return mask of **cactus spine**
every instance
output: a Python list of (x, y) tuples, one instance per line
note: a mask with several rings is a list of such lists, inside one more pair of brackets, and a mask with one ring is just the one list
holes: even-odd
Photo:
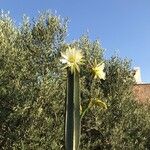
[(80, 135), (80, 123), (81, 125), (80, 116), (80, 107), (79, 90), (79, 72), (75, 71), (72, 74), (69, 68), (67, 70), (67, 92), (66, 109), (66, 113), (65, 130), (65, 149), (68, 150), (77, 150), (79, 149)]

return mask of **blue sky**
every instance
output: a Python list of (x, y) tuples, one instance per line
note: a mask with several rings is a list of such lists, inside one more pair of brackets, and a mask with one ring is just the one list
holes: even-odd
[(24, 13), (32, 18), (37, 16), (39, 11), (51, 10), (52, 12), (57, 11), (57, 14), (63, 17), (68, 17), (70, 21), (69, 23), (68, 36), (69, 41), (77, 39), (88, 30), (90, 38), (93, 40), (98, 38), (100, 40), (102, 47), (106, 49), (105, 56), (108, 58), (112, 55), (117, 51), (120, 56), (124, 58), (126, 57), (133, 60), (132, 61), (133, 66), (138, 66), (141, 68), (142, 80), (150, 83), (150, 21), (150, 0), (48, 0), (0, 0), (0, 9), (3, 9), (5, 11), (10, 11), (11, 16), (15, 19), (17, 23), (21, 22), (22, 16)]

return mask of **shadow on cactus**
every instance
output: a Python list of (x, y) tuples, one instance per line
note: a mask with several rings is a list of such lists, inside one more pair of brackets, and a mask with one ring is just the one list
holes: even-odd
[[(68, 70), (67, 71), (67, 90), (66, 107), (65, 126), (65, 149), (68, 150), (78, 150), (79, 148), (80, 143), (81, 125), (81, 121), (84, 116), (88, 110), (92, 108), (97, 106), (103, 108), (103, 109), (107, 109), (107, 107), (106, 103), (102, 101), (97, 97), (92, 97), (88, 100), (88, 104), (86, 108), (83, 110), (82, 109), (80, 97), (80, 66), (84, 64), (84, 55), (81, 50), (79, 50), (74, 47), (73, 48), (69, 46), (68, 47), (64, 53), (61, 53), (62, 58), (60, 59), (61, 61), (64, 65), (64, 69)], [(105, 74), (103, 70), (104, 70), (105, 64), (102, 62), (100, 63), (99, 64), (95, 58), (94, 62), (90, 62), (88, 61), (90, 67), (89, 71), (91, 74), (93, 78), (93, 80), (98, 80), (102, 79), (105, 80)]]

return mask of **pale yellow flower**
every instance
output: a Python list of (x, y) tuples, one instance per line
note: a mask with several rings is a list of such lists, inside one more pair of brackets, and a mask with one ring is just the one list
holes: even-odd
[(105, 66), (105, 64), (103, 63), (97, 63), (97, 62), (95, 59), (94, 65), (92, 67), (92, 71), (94, 75), (94, 79), (98, 78), (101, 79), (105, 80), (105, 72), (103, 71)]
[(90, 102), (89, 107), (96, 106), (101, 107), (99, 108), (107, 109), (107, 107), (106, 103), (98, 99), (92, 99)]
[(74, 49), (76, 48), (71, 48), (69, 47), (66, 51), (65, 53), (61, 53), (62, 58), (61, 61), (63, 64), (67, 64), (65, 66), (65, 68), (69, 67), (71, 69), (71, 73), (75, 72), (77, 70), (79, 73), (80, 71), (79, 64), (80, 66), (83, 62), (83, 56), (80, 50)]

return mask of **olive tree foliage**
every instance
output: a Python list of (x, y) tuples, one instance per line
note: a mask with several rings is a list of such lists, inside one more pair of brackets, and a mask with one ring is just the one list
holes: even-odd
[(106, 102), (108, 107), (108, 109), (104, 111), (104, 110), (93, 108), (93, 110), (86, 115), (85, 120), (85, 126), (83, 132), (83, 140), (84, 146), (83, 144), (83, 149), (110, 149), (112, 148), (112, 144), (110, 140), (111, 135), (112, 131), (116, 124), (119, 124), (121, 119), (123, 118), (123, 111), (125, 111), (123, 107), (127, 102), (130, 106), (129, 101), (131, 100), (132, 96), (133, 77), (132, 72), (130, 65), (130, 62), (126, 60), (123, 60), (115, 56), (108, 60), (105, 61), (105, 65), (106, 79), (101, 81), (99, 84), (97, 91), (100, 93), (99, 98)]
[(135, 100), (133, 93), (132, 94), (134, 84), (135, 84), (133, 71), (131, 68), (131, 62), (127, 59), (121, 59), (117, 56), (115, 56), (110, 59), (107, 63), (106, 70), (107, 78), (102, 85), (102, 88), (104, 92), (104, 94), (107, 98), (109, 102), (108, 103), (110, 106), (108, 110), (108, 112), (104, 119), (105, 128), (104, 126), (102, 126), (106, 131), (109, 130), (106, 133), (111, 149), (130, 149), (145, 150), (150, 148), (149, 142), (150, 120), (150, 108), (148, 104), (146, 105), (148, 106), (138, 104)]
[(110, 60), (105, 61), (106, 65), (105, 69), (106, 75), (106, 79), (99, 84), (99, 88), (102, 90), (103, 96), (102, 98), (107, 102), (108, 108), (106, 111), (100, 110), (95, 110), (90, 113), (84, 118), (89, 121), (85, 122), (86, 130), (84, 130), (82, 135), (83, 137), (82, 145), (82, 149), (104, 150), (104, 149), (108, 150), (113, 149), (119, 150), (120, 149), (126, 150), (127, 149), (134, 150), (132, 149), (144, 150), (148, 150), (150, 147), (149, 143), (150, 119), (150, 109), (149, 105), (145, 106), (144, 105), (140, 105), (134, 100), (134, 96), (132, 93), (132, 91), (134, 84), (133, 72), (131, 68), (131, 62), (126, 59), (121, 59), (117, 56), (113, 56)]
[[(31, 24), (28, 17), (24, 17), (22, 25), (20, 27), (16, 27), (11, 18), (6, 14), (1, 14), (0, 21), (0, 92), (0, 145), (1, 149), (39, 149), (37, 148), (46, 149), (50, 148), (59, 150), (61, 141), (63, 137), (63, 132), (60, 126), (63, 126), (63, 108), (62, 106), (64, 102), (65, 86), (60, 75), (61, 73), (59, 63), (60, 51), (63, 46), (67, 28), (67, 20), (63, 20), (53, 14), (47, 13), (38, 15), (40, 16)], [(56, 140), (58, 136), (60, 141)]]

